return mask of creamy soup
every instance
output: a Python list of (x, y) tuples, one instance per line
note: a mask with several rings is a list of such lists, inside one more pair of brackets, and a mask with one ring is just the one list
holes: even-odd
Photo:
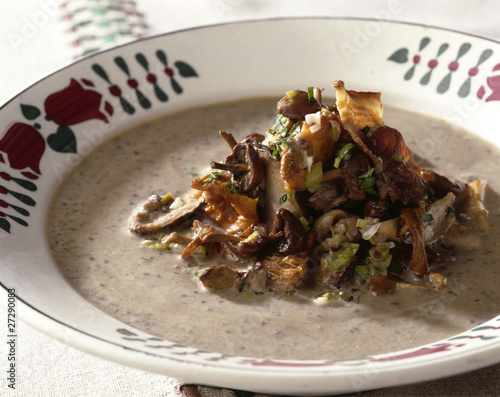
[(233, 291), (213, 291), (204, 289), (194, 274), (200, 269), (170, 253), (150, 249), (141, 245), (142, 238), (128, 232), (129, 219), (134, 209), (152, 193), (182, 195), (189, 191), (191, 179), (206, 174), (211, 160), (222, 161), (229, 152), (228, 145), (217, 135), (220, 129), (232, 132), (238, 140), (253, 132), (263, 132), (273, 124), (277, 99), (257, 99), (193, 109), (139, 126), (104, 144), (80, 164), (61, 186), (52, 203), (48, 220), (48, 239), (55, 259), (64, 275), (84, 297), (104, 312), (136, 328), (167, 340), (205, 350), (227, 354), (282, 359), (340, 359), (384, 353), (412, 347), (442, 339), (471, 328), (497, 315), (500, 309), (499, 231), (500, 168), (495, 160), (500, 158), (500, 151), (461, 129), (441, 121), (389, 107), (385, 111), (385, 123), (400, 130), (421, 164), (465, 181), (484, 179), (489, 181), (486, 199), (491, 230), (481, 251), (458, 253), (456, 262), (439, 270), (448, 278), (448, 285), (440, 291), (397, 291), (392, 295), (376, 296), (366, 293), (355, 302), (335, 302), (325, 305), (313, 304), (308, 291), (299, 291), (295, 296), (283, 296), (268, 292), (261, 295), (250, 295)]

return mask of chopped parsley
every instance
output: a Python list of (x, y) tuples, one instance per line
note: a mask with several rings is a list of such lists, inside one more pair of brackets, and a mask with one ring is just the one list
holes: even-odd
[[(371, 168), (370, 170), (363, 174), (358, 177), (358, 190), (362, 190), (371, 195), (378, 196), (376, 188), (376, 183), (379, 177), (385, 182), (385, 177), (381, 171), (375, 168)], [(373, 172), (377, 171), (378, 175)]]
[(286, 126), (290, 119), (280, 114), (278, 114), (275, 119), (275, 123), (271, 129), (269, 129), (269, 133), (273, 135), (278, 135), (284, 137), (286, 137), (288, 133), (288, 129), (287, 126)]
[(229, 181), (227, 182), (226, 182), (225, 186), (229, 187), (229, 188), (233, 194), (241, 194), (241, 192), (237, 186), (235, 185), (230, 181)]
[(217, 179), (223, 175), (223, 174), (216, 172), (212, 172), (210, 176), (203, 180), (203, 182), (211, 182), (216, 179)]

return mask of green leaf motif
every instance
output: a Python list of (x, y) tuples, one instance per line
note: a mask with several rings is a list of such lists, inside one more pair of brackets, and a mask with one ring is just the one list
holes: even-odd
[(141, 66), (145, 69), (148, 70), (149, 67), (148, 62), (146, 58), (143, 54), (139, 53), (136, 54), (136, 59)]
[(27, 205), (31, 206), (35, 206), (36, 204), (36, 202), (30, 197), (24, 194), (17, 192), (9, 190), (9, 194), (16, 198), (20, 201)]
[(173, 89), (177, 94), (181, 94), (183, 92), (182, 88), (172, 76), (171, 80), (171, 84)]
[(10, 228), (11, 226), (7, 219), (1, 218), (0, 218), (0, 228), (7, 232), (8, 233), (10, 233)]
[(167, 59), (166, 55), (162, 50), (158, 50), (156, 53), (157, 58), (159, 59), (162, 64), (166, 67), (167, 65)]
[(450, 72), (442, 79), (438, 86), (436, 91), (440, 94), (442, 94), (446, 92), (449, 88), (451, 81), (451, 72)]
[(33, 183), (29, 181), (23, 179), (11, 177), (12, 180), (22, 187), (23, 187), (28, 190), (33, 191), (33, 192), (37, 190), (37, 186)]
[(419, 51), (421, 51), (429, 44), (430, 40), (430, 38), (426, 37), (425, 37), (421, 40), (419, 48)]
[(140, 104), (144, 109), (148, 109), (151, 107), (151, 103), (148, 99), (140, 90), (136, 89), (136, 92), (137, 98)]
[(98, 64), (94, 64), (93, 63), (92, 68), (96, 74), (97, 74), (103, 79), (109, 83), (110, 83), (110, 81), (107, 74), (103, 68), (99, 65)]
[(37, 107), (30, 105), (25, 105), (21, 104), (21, 110), (24, 117), (28, 120), (33, 120), (40, 116), (41, 112), (40, 111)]
[(414, 65), (405, 73), (404, 78), (405, 80), (409, 80), (413, 77), (415, 69), (415, 65)]
[(135, 109), (126, 99), (121, 96), (120, 97), (120, 102), (124, 111), (129, 114), (134, 114), (135, 110)]
[(131, 336), (136, 336), (138, 335), (124, 328), (119, 328), (115, 330), (122, 335)]
[(129, 76), (130, 76), (130, 74), (128, 66), (125, 61), (122, 57), (115, 57), (114, 62), (115, 60), (115, 63), (123, 72)]
[(181, 76), (186, 77), (198, 77), (197, 73), (196, 72), (190, 65), (186, 63), (181, 61), (176, 61), (175, 64)]
[(64, 153), (77, 153), (77, 145), (76, 138), (73, 132), (70, 127), (64, 126), (59, 126), (56, 133), (49, 135), (47, 139), (47, 142), (50, 147), (57, 152)]
[(404, 63), (408, 61), (408, 49), (406, 48), (401, 48), (393, 53), (388, 59), (397, 63)]
[(19, 213), (24, 216), (30, 216), (30, 212), (21, 207), (15, 206), (17, 205), (9, 204), (10, 207)]
[(157, 85), (155, 83), (154, 87), (154, 91), (156, 95), (156, 96), (161, 102), (165, 102), (168, 101), (168, 97), (166, 93)]
[(10, 215), (7, 214), (7, 216), (19, 224), (26, 227), (28, 226), (28, 223), (22, 219), (14, 216)]

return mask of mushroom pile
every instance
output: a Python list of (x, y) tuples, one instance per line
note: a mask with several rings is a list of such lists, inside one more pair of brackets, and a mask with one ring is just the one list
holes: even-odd
[(169, 250), (181, 246), (181, 258), (210, 258), (202, 262), (211, 264), (197, 273), (204, 286), (210, 289), (231, 289), (256, 293), (271, 291), (292, 294), (301, 288), (314, 288), (323, 302), (338, 297), (351, 301), (357, 291), (369, 290), (376, 295), (390, 293), (398, 289), (442, 289), (447, 280), (435, 269), (454, 260), (454, 248), (478, 249), (481, 245), (481, 236), (488, 233), (487, 212), (483, 205), (486, 183), (479, 180), (468, 183), (453, 180), (418, 165), (399, 131), (383, 124), (380, 93), (348, 91), (341, 80), (332, 84), (337, 95), (334, 105), (323, 105), (320, 89), (290, 91), (277, 103), (277, 113), (273, 126), (262, 134), (252, 133), (238, 143), (230, 132), (219, 131), (231, 152), (224, 161), (211, 163), (212, 172), (191, 182), (192, 193), (183, 198), (153, 195), (135, 211), (131, 219), (130, 231), (146, 236), (152, 248)]

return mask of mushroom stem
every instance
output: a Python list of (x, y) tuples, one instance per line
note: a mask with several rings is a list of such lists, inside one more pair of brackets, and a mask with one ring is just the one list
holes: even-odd
[(342, 177), (342, 175), (340, 169), (331, 169), (333, 170), (329, 170), (323, 173), (323, 177), (322, 181), (328, 181), (332, 180), (341, 179)]
[(219, 133), (222, 138), (227, 142), (231, 149), (235, 149), (234, 148), (238, 143), (231, 133), (221, 130), (220, 129)]
[(250, 168), (248, 164), (244, 163), (238, 163), (230, 164), (214, 162), (211, 162), (211, 167), (217, 169), (224, 170), (232, 172), (245, 172), (249, 171)]

